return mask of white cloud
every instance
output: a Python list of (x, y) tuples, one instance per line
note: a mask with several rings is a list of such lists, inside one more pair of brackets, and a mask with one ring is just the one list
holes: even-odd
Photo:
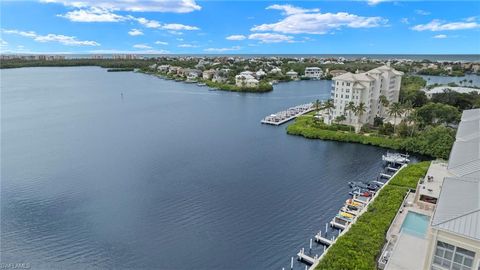
[(143, 35), (143, 32), (141, 30), (137, 29), (131, 29), (128, 33), (129, 35), (134, 36), (138, 36)]
[(246, 39), (246, 36), (242, 35), (231, 35), (226, 37), (227, 40), (240, 41)]
[(280, 5), (276, 4), (274, 5), (269, 6), (265, 9), (269, 9), (280, 10), (284, 11), (284, 14), (289, 15), (303, 13), (314, 12), (318, 12), (321, 10), (317, 8), (313, 9), (306, 9), (289, 5)]
[(422, 24), (412, 27), (413, 30), (418, 31), (436, 31), (457, 30), (461, 30), (479, 28), (480, 24), (474, 21), (456, 22), (451, 22), (449, 23), (443, 22), (439, 20), (432, 20), (432, 21), (426, 24)]
[(140, 49), (146, 49), (144, 50), (148, 49), (152, 49), (152, 47), (145, 44), (137, 44), (133, 45), (133, 48)]
[(444, 39), (448, 37), (448, 36), (444, 34), (441, 34), (433, 36), (433, 38), (440, 39)]
[(137, 18), (132, 16), (128, 16), (128, 18), (136, 21), (142, 25), (148, 28), (160, 28), (161, 26), (161, 25), (158, 21), (154, 20), (149, 20), (145, 18)]
[(382, 2), (387, 2), (391, 0), (367, 0), (367, 4), (373, 6), (378, 4)]
[(250, 34), (248, 38), (252, 40), (258, 40), (263, 43), (270, 43), (289, 42), (293, 42), (293, 38), (294, 37), (281, 34), (269, 33), (253, 33), (255, 34)]
[(432, 14), (428, 11), (418, 9), (414, 11), (416, 12), (415, 13), (419, 15), (426, 16)]
[(160, 45), (168, 45), (168, 42), (160, 41), (156, 41), (155, 44)]
[(56, 15), (62, 17), (74, 22), (114, 22), (125, 21), (126, 17), (112, 13), (110, 10), (94, 7), (87, 9), (80, 9), (68, 12), (63, 15)]
[(168, 54), (171, 52), (167, 50), (136, 50), (132, 51), (124, 50), (107, 49), (105, 49), (107, 50), (93, 50), (89, 51), (89, 53), (96, 54)]
[(404, 24), (410, 24), (409, 19), (407, 18), (401, 18), (400, 22)]
[(8, 46), (8, 42), (7, 42), (2, 39), (0, 39), (0, 47), (4, 47)]
[(300, 34), (304, 33), (309, 34), (325, 34), (332, 30), (337, 30), (343, 27), (354, 28), (369, 28), (383, 26), (389, 21), (380, 17), (364, 17), (344, 12), (332, 13), (322, 13), (318, 12), (314, 13), (310, 10), (290, 6), (288, 7), (294, 9), (294, 13), (275, 23), (269, 24), (264, 24), (256, 26), (251, 29), (253, 31), (271, 31), (292, 34)]
[(59, 3), (69, 7), (82, 8), (88, 8), (93, 7), (106, 9), (123, 11), (142, 12), (162, 12), (183, 13), (187, 13), (199, 10), (202, 8), (193, 0), (41, 0), (41, 2), (48, 3)]
[(64, 45), (71, 46), (99, 46), (100, 44), (94, 41), (85, 41), (79, 40), (74, 36), (68, 36), (55, 34), (39, 35), (32, 31), (28, 31), (10, 30), (2, 29), (2, 32), (6, 34), (12, 34), (19, 35), (25, 37), (31, 38), (35, 41), (43, 43), (48, 42), (57, 42)]
[(183, 33), (179, 31), (175, 31), (171, 30), (167, 32), (173, 35), (183, 35)]
[(178, 47), (183, 48), (194, 48), (198, 47), (197, 45), (189, 44), (182, 44), (178, 45)]
[(185, 30), (189, 31), (194, 30), (199, 30), (199, 28), (195, 26), (192, 26), (175, 23), (172, 23), (168, 24), (164, 24), (162, 27), (162, 29), (177, 31), (181, 30)]
[(208, 48), (204, 49), (204, 51), (209, 52), (216, 52), (216, 53), (220, 52), (233, 51), (239, 50), (242, 48), (239, 46), (232, 46), (234, 47), (224, 48)]

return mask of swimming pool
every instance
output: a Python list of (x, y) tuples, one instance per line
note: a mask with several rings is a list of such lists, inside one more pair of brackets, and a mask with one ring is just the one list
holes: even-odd
[(430, 219), (430, 217), (425, 215), (410, 211), (409, 210), (403, 222), (401, 227), (401, 231), (415, 236), (421, 237), (425, 237), (425, 236)]

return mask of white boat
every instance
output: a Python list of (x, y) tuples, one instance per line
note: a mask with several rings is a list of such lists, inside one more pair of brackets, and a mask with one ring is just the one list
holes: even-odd
[(408, 160), (408, 155), (406, 155), (398, 153), (388, 153), (388, 151), (386, 155), (382, 155), (382, 160), (385, 162), (397, 164), (404, 164), (410, 162), (409, 158)]

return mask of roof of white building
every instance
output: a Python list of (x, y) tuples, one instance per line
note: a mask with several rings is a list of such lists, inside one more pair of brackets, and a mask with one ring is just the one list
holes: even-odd
[(442, 86), (438, 86), (428, 90), (424, 90), (426, 93), (431, 94), (444, 93), (444, 92), (449, 90), (460, 93), (465, 93), (476, 92), (480, 93), (480, 89), (476, 88), (468, 87), (458, 87)]
[(353, 81), (374, 81), (375, 79), (365, 73), (362, 73), (354, 74), (350, 72), (348, 72), (343, 74), (342, 74), (333, 78), (333, 80)]
[[(375, 69), (377, 70), (384, 71), (386, 71), (390, 72), (396, 75), (403, 75), (404, 73), (400, 71), (398, 71), (391, 67), (387, 65), (382, 66)], [(371, 72), (370, 70), (369, 72)]]
[(448, 177), (444, 179), (442, 188), (435, 212), (432, 221), (432, 227), (448, 231), (467, 237), (480, 240), (480, 178), (460, 178)]
[(321, 68), (319, 67), (306, 67), (305, 70), (321, 70)]
[(455, 176), (462, 177), (473, 177), (480, 178), (480, 109), (474, 109), (472, 110), (467, 110), (463, 112), (462, 118), (457, 131), (456, 140), (451, 150), (448, 168)]
[(455, 233), (470, 238), (480, 240), (480, 109), (464, 111), (462, 117), (457, 133), (455, 142), (452, 148), (448, 165), (448, 171), (457, 177), (446, 177), (443, 182), (442, 188), (435, 212), (432, 221), (432, 227)]

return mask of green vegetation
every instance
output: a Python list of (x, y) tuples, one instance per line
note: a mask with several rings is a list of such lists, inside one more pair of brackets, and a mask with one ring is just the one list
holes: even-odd
[(415, 188), (418, 180), (426, 174), (430, 162), (422, 162), (415, 164), (409, 165), (397, 174), (381, 191), (376, 199), (369, 205), (368, 209), (345, 234), (338, 238), (337, 242), (331, 247), (316, 269), (376, 269), (376, 261), (385, 242), (385, 235), (399, 208), (408, 189)]
[(56, 60), (30, 60), (11, 59), (0, 61), (0, 68), (10, 68), (33, 67), (52, 67), (59, 66), (57, 67), (80, 66), (97, 66), (105, 68), (145, 68), (155, 63), (155, 59), (78, 59)]
[(208, 80), (203, 81), (210, 87), (215, 88), (222, 90), (228, 91), (243, 92), (256, 92), (260, 93), (272, 91), (273, 90), (273, 86), (267, 82), (263, 81), (260, 82), (259, 86), (255, 88), (243, 87), (239, 87), (233, 84), (221, 83), (215, 82)]
[[(287, 128), (287, 133), (293, 135), (297, 135), (312, 139), (334, 140), (335, 141), (347, 142), (378, 146), (391, 149), (406, 151), (413, 153), (417, 153), (437, 158), (448, 159), (449, 154), (455, 138), (455, 131), (451, 128), (443, 126), (429, 126), (420, 131), (411, 132), (411, 130), (404, 132), (405, 126), (400, 124), (397, 132), (401, 132), (406, 136), (391, 136), (381, 135), (381, 132), (374, 133), (373, 130), (364, 130), (364, 132), (373, 132), (371, 133), (358, 133), (352, 132), (350, 126), (337, 124), (327, 125), (319, 121), (313, 120), (316, 118), (309, 116), (301, 116), (296, 119), (296, 121)], [(394, 130), (392, 125), (391, 130)]]
[(134, 71), (134, 68), (111, 68), (107, 69), (107, 72), (127, 72)]
[(433, 102), (447, 104), (463, 110), (476, 108), (480, 108), (480, 94), (476, 92), (464, 93), (460, 93), (448, 90), (443, 93), (433, 94), (431, 101)]
[(418, 107), (424, 105), (428, 100), (425, 94), (421, 89), (426, 86), (426, 81), (422, 77), (416, 76), (403, 76), (401, 84), (400, 91), (399, 101), (402, 103), (410, 102), (413, 106)]

